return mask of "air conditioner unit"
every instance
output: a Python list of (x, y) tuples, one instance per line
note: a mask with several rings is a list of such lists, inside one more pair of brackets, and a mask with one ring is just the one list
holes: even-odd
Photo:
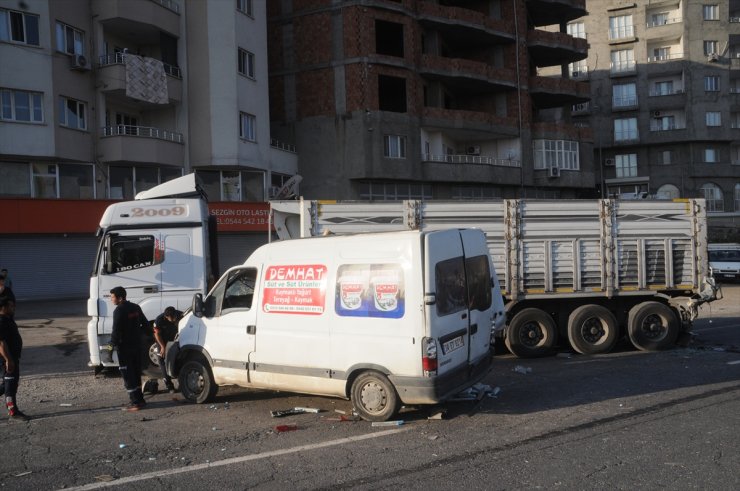
[(710, 62), (717, 62), (719, 59), (719, 55), (716, 53), (711, 53), (707, 56), (707, 60)]
[(657, 118), (661, 117), (661, 111), (657, 110), (653, 111), (651, 112), (652, 117)]
[(608, 158), (604, 160), (604, 166), (610, 167), (615, 165), (615, 163), (614, 159), (610, 158)]
[(552, 178), (556, 178), (560, 177), (560, 169), (561, 168), (557, 167), (552, 166), (554, 167), (549, 167), (548, 172), (548, 177)]
[(571, 75), (572, 78), (579, 78), (581, 76), (581, 72), (579, 71), (573, 71)]
[(76, 70), (85, 71), (90, 69), (90, 65), (88, 59), (83, 55), (77, 54), (72, 57), (71, 62), (71, 69)]
[(466, 149), (466, 154), (471, 155), (480, 155), (481, 151), (480, 146), (468, 146)]

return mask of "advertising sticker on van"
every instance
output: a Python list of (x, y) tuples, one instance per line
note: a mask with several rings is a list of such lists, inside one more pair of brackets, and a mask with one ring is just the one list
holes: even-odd
[(280, 266), (268, 266), (264, 277), (262, 309), (267, 313), (281, 313), (319, 315), (323, 313), (325, 308), (326, 280), (327, 267), (323, 265), (284, 265)]
[(354, 264), (352, 265), (342, 265), (338, 268), (335, 304), (335, 310), (337, 314), (343, 316), (366, 317), (400, 318), (404, 316), (405, 305), (403, 278), (403, 273), (399, 265), (389, 264)]

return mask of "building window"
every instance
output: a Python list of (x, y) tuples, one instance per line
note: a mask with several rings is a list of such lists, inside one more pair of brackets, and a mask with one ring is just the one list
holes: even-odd
[(238, 72), (241, 74), (253, 79), (255, 78), (255, 55), (252, 53), (241, 48), (238, 48)]
[(588, 71), (587, 60), (585, 59), (577, 62), (569, 63), (569, 71), (571, 78), (580, 78), (584, 77), (588, 75)]
[(664, 25), (668, 24), (669, 20), (669, 12), (659, 12), (651, 15), (649, 25), (648, 27), (652, 27)]
[(659, 152), (660, 164), (664, 165), (668, 165), (673, 163), (672, 160), (672, 155), (674, 153), (670, 150), (664, 150), (666, 151), (661, 151)]
[(651, 61), (662, 61), (671, 59), (671, 46), (666, 46), (664, 47), (658, 47), (653, 49), (653, 55)]
[(657, 116), (653, 117), (651, 122), (650, 129), (652, 131), (668, 131), (677, 129), (675, 120), (675, 116), (671, 115), (667, 115), (665, 116)]
[(713, 91), (720, 91), (720, 77), (715, 75), (716, 76), (704, 76), (704, 90), (708, 92)]
[(659, 81), (654, 83), (654, 87), (652, 95), (657, 96), (661, 96), (670, 95), (674, 93), (673, 81)]
[(0, 196), (11, 197), (18, 196), (22, 196), (26, 197), (31, 196), (30, 179), (30, 167), (28, 163), (23, 163), (3, 162), (0, 166)]
[(400, 57), (404, 57), (404, 25), (399, 23), (380, 20), (375, 20), (375, 31), (376, 53), (389, 56)]
[(586, 38), (585, 28), (585, 24), (583, 21), (575, 22), (568, 23), (566, 28), (569, 35), (575, 38), (587, 39)]
[(705, 148), (704, 151), (704, 162), (707, 163), (714, 163), (718, 162), (718, 151), (714, 148)]
[(57, 198), (58, 194), (57, 184), (58, 180), (58, 166), (55, 164), (33, 163), (32, 166), (32, 197), (39, 198)]
[(708, 55), (717, 54), (718, 52), (718, 41), (714, 40), (706, 40), (704, 41), (703, 42), (703, 47), (704, 55)]
[(615, 155), (615, 160), (616, 178), (637, 177), (637, 154), (625, 154), (623, 155)]
[(719, 187), (713, 183), (706, 183), (700, 187), (700, 191), (706, 201), (707, 211), (712, 212), (720, 212), (724, 211), (723, 193)]
[(405, 159), (406, 157), (406, 136), (396, 135), (384, 135), (384, 158)]
[(666, 184), (657, 189), (656, 195), (657, 199), (678, 199), (680, 196), (680, 192), (678, 188), (674, 185), (670, 184)]
[(632, 15), (624, 15), (620, 16), (609, 17), (609, 39), (614, 39), (629, 38), (634, 36), (634, 27), (632, 19)]
[(705, 114), (706, 122), (707, 127), (714, 127), (721, 126), (721, 112), (717, 111), (707, 111)]
[(64, 53), (75, 55), (84, 55), (84, 34), (83, 32), (65, 24), (57, 21), (56, 26), (56, 41), (57, 51)]
[(546, 169), (554, 167), (566, 170), (580, 170), (579, 151), (579, 144), (577, 141), (561, 140), (552, 140), (538, 139), (533, 141), (534, 165), (534, 169)]
[(44, 122), (43, 113), (43, 99), (41, 93), (6, 89), (0, 90), (0, 102), (1, 106), (0, 115), (0, 119), (6, 121), (10, 121), (40, 123)]
[(253, 0), (236, 0), (236, 8), (243, 13), (251, 17), (255, 16), (254, 15), (253, 10)]
[(610, 53), (611, 61), (611, 72), (614, 73), (632, 71), (635, 69), (634, 53), (634, 49), (626, 49), (622, 50), (615, 50)]
[(614, 141), (626, 141), (637, 140), (638, 138), (637, 118), (625, 118), (623, 119), (616, 119), (614, 122)]
[(86, 104), (83, 102), (67, 98), (63, 96), (59, 98), (59, 124), (65, 127), (82, 130), (87, 130)]
[(251, 142), (256, 142), (256, 117), (248, 113), (240, 112), (239, 125), (239, 132), (240, 138), (244, 139)]
[(386, 111), (403, 113), (407, 112), (407, 101), (406, 80), (405, 78), (382, 75), (378, 75), (378, 102), (380, 111)]
[(81, 164), (58, 164), (59, 188), (59, 197), (65, 199), (93, 199), (96, 197), (94, 169), (93, 165)]
[(266, 182), (264, 173), (259, 171), (206, 171), (198, 170), (196, 173), (203, 185), (203, 189), (212, 201), (263, 201), (266, 199), (264, 191)]
[(420, 200), (428, 200), (432, 199), (432, 188), (430, 184), (417, 183), (393, 182), (362, 182), (359, 186), (359, 197), (364, 200), (383, 201), (395, 201), (411, 199)]
[(39, 46), (39, 16), (32, 14), (10, 10), (0, 9), (0, 41), (18, 43), (30, 45)]
[(637, 100), (636, 87), (635, 83), (631, 83), (627, 84), (613, 85), (613, 107), (631, 107), (637, 105)]
[(740, 183), (739, 183), (735, 185), (734, 190), (734, 211), (738, 212), (739, 210), (740, 212)]
[(719, 5), (702, 5), (703, 20), (719, 20)]

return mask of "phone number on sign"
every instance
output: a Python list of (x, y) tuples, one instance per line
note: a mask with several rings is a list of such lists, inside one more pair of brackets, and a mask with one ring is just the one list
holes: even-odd
[(265, 225), (269, 222), (264, 218), (235, 217), (217, 217), (217, 225)]

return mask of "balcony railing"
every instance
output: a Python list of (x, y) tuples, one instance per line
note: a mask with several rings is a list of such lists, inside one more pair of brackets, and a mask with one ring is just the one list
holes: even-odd
[(648, 21), (646, 27), (649, 28), (655, 27), (682, 22), (682, 17), (673, 17), (669, 18), (652, 20)]
[(179, 5), (171, 0), (151, 0), (167, 9), (179, 14), (180, 10)]
[(289, 152), (296, 153), (296, 149), (295, 145), (282, 142), (276, 139), (271, 139), (270, 142), (270, 146), (274, 148)]
[(619, 73), (625, 73), (634, 72), (636, 69), (636, 65), (634, 61), (626, 61), (612, 62), (610, 68), (612, 74)]
[(575, 69), (570, 72), (570, 78), (574, 79), (579, 80), (585, 79), (589, 77), (588, 67), (578, 67), (578, 69)]
[(735, 94), (739, 94), (740, 92), (740, 87), (730, 87), (729, 90), (729, 92)]
[(730, 23), (740, 23), (740, 17), (730, 17), (729, 20)]
[(666, 53), (668, 54), (663, 54), (655, 56), (649, 56), (647, 60), (650, 63), (673, 60), (678, 59), (683, 59), (683, 53)]
[(636, 130), (630, 130), (626, 131), (615, 131), (614, 135), (614, 139), (615, 143), (626, 142), (631, 142), (639, 140), (639, 132)]
[(613, 108), (628, 107), (632, 107), (637, 106), (638, 100), (637, 96), (636, 95), (632, 96), (614, 97), (612, 103)]
[(674, 122), (669, 123), (651, 123), (650, 128), (650, 132), (670, 131), (677, 130), (681, 130), (686, 128), (685, 125), (678, 124)]
[(107, 137), (112, 136), (129, 136), (154, 138), (179, 143), (183, 143), (183, 136), (182, 134), (157, 128), (149, 127), (125, 125), (115, 125), (113, 126), (107, 126), (102, 128), (103, 136)]
[(621, 39), (630, 38), (634, 37), (634, 25), (627, 25), (623, 26), (614, 27), (610, 28), (608, 34), (609, 40), (614, 40)]
[(586, 113), (589, 112), (590, 108), (590, 103), (588, 102), (585, 102), (573, 105), (572, 105), (571, 109), (571, 113), (574, 114)]
[[(100, 67), (117, 64), (124, 64), (124, 58), (127, 53), (119, 52), (113, 54), (107, 55), (101, 55), (99, 58), (99, 65)], [(181, 71), (179, 67), (173, 66), (163, 62), (164, 69), (165, 73), (173, 77), (178, 78), (182, 78)]]
[(459, 155), (445, 155), (423, 154), (421, 155), (422, 161), (453, 164), (466, 164), (511, 167), (520, 167), (522, 163), (518, 160), (510, 159), (504, 159), (487, 156), (461, 154)]
[(649, 92), (649, 96), (653, 97), (666, 96), (678, 94), (683, 94), (684, 92), (683, 88), (670, 89), (672, 90), (664, 89), (653, 89)]

